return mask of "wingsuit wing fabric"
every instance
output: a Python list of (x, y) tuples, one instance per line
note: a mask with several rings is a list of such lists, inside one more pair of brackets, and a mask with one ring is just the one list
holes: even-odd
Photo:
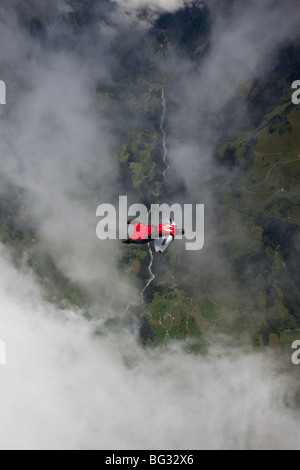
[(154, 227), (149, 226), (139, 223), (133, 223), (132, 225), (134, 228), (134, 233), (131, 235), (130, 240), (137, 240), (139, 241), (147, 239), (151, 236), (155, 229)]

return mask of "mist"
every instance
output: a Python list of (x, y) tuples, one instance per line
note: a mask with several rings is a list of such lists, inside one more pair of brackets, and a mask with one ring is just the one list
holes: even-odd
[[(19, 259), (2, 243), (0, 250), (0, 339), (6, 343), (7, 364), (0, 367), (0, 449), (299, 449), (299, 411), (296, 407), (298, 371), (275, 351), (254, 351), (245, 338), (245, 344), (236, 348), (222, 346), (222, 338), (216, 337), (204, 355), (188, 354), (183, 344), (175, 342), (167, 349), (147, 349), (140, 345), (137, 323), (125, 330), (122, 323), (124, 312), (130, 301), (140, 299), (141, 281), (127, 278), (118, 265), (122, 247), (118, 240), (100, 242), (96, 236), (96, 210), (99, 204), (116, 202), (123, 191), (118, 156), (120, 133), (137, 125), (135, 117), (127, 114), (126, 104), (109, 104), (98, 96), (96, 90), (105, 89), (125, 67), (114, 50), (122, 50), (122, 59), (133, 56), (140, 69), (152, 52), (148, 42), (140, 52), (141, 37), (150, 30), (161, 12), (175, 12), (192, 1), (151, 1), (149, 16), (140, 16), (140, 7), (147, 10), (149, 2), (137, 1), (95, 3), (95, 19), (88, 28), (76, 29), (75, 2), (53, 2), (52, 9), (44, 2), (31, 4), (41, 10), (46, 26), (30, 22), (24, 13), (22, 22), (17, 14), (20, 4), (17, 0), (4, 5), (0, 21), (0, 42), (7, 45), (0, 50), (1, 77), (7, 85), (7, 104), (1, 108), (0, 146), (1, 172), (1, 199), (10, 200), (17, 213), (12, 215), (20, 231), (30, 234), (28, 247)], [(177, 194), (176, 202), (204, 203), (206, 208), (206, 251), (191, 255), (180, 253), (180, 260), (188, 255), (188, 267), (184, 267), (187, 282), (196, 276), (214, 285), (221, 279), (230, 283), (225, 257), (218, 245), (218, 233), (214, 215), (215, 197), (211, 184), (215, 177), (214, 154), (216, 141), (224, 134), (224, 126), (210, 128), (207, 113), (221, 113), (240, 87), (268, 71), (273, 57), (282, 41), (296, 33), (298, 19), (291, 2), (283, 9), (278, 2), (262, 1), (260, 6), (250, 0), (245, 7), (232, 6), (230, 23), (217, 1), (210, 4), (213, 23), (210, 49), (198, 66), (174, 50), (159, 67), (168, 71), (171, 86), (167, 87), (168, 177), (170, 192), (183, 183), (185, 190)], [(62, 308), (48, 299), (47, 289), (27, 262), (31, 252), (50, 256), (57, 268), (68, 280), (84, 289), (89, 300), (89, 316), (80, 306), (72, 305)], [(243, 106), (236, 111), (239, 117), (249, 119)], [(200, 258), (204, 269), (199, 273)]]
[[(206, 236), (204, 249), (189, 256), (189, 261), (182, 277), (190, 285), (197, 279), (195, 289), (197, 291), (200, 279), (207, 289), (216, 293), (220, 284), (233, 292), (235, 288), (230, 266), (223, 246), (231, 239), (229, 234), (220, 233), (220, 223), (221, 217), (218, 206), (219, 186), (238, 188), (240, 176), (236, 168), (216, 164), (216, 154), (219, 143), (234, 140), (240, 132), (251, 129), (253, 117), (249, 112), (244, 96), (245, 90), (266, 77), (276, 62), (278, 54), (286, 40), (291, 41), (297, 33), (299, 14), (295, 1), (283, 3), (269, 0), (261, 2), (250, 1), (242, 2), (207, 2), (212, 6), (210, 10), (211, 25), (209, 45), (203, 44), (205, 51), (200, 59), (193, 61), (187, 59), (185, 54), (171, 51), (162, 66), (165, 73), (169, 73), (171, 78), (167, 88), (168, 114), (167, 128), (168, 138), (168, 157), (170, 164), (168, 183), (173, 189), (174, 200), (181, 200), (205, 204), (205, 216)], [(178, 194), (178, 187), (183, 187), (184, 191)], [(205, 270), (200, 269), (205, 264)]]
[(166, 353), (154, 351), (150, 354), (138, 347), (131, 337), (130, 342), (123, 334), (98, 336), (93, 333), (97, 322), (86, 322), (79, 312), (58, 310), (43, 301), (38, 286), (30, 273), (20, 273), (12, 267), (6, 252), (1, 249), (1, 333), (6, 339), (8, 360), (7, 365), (1, 369), (1, 449), (216, 449), (233, 448), (237, 449), (298, 448), (299, 416), (292, 408), (295, 383), (285, 371), (276, 354), (247, 353), (240, 349), (224, 351), (215, 345), (206, 357), (187, 356), (178, 345)]

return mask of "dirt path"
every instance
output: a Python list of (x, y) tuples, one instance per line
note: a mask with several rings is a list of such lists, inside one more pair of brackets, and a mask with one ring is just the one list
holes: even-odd
[[(268, 181), (270, 175), (274, 168), (278, 165), (286, 165), (290, 163), (295, 162), (300, 160), (300, 156), (298, 154), (297, 156), (298, 158), (290, 160), (286, 162), (275, 162), (274, 164), (269, 171), (265, 179), (262, 181), (253, 185), (249, 186), (246, 188), (244, 189), (248, 190), (250, 189), (261, 185)], [(277, 154), (263, 154), (266, 155), (275, 155)], [(283, 155), (285, 155), (281, 153), (277, 155)], [(264, 155), (259, 155), (262, 156)]]

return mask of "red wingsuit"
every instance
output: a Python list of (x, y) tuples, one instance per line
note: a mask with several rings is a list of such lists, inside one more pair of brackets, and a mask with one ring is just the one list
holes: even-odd
[(175, 239), (175, 231), (176, 227), (172, 224), (162, 223), (157, 227), (148, 226), (140, 223), (132, 223), (131, 225), (135, 228), (134, 232), (128, 240), (134, 242), (146, 243), (153, 239), (155, 239), (165, 235), (172, 235)]

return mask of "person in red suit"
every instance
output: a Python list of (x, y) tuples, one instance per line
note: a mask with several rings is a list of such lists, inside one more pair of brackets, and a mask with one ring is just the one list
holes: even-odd
[(155, 248), (157, 253), (160, 254), (167, 249), (167, 248), (174, 240), (177, 235), (184, 235), (184, 229), (178, 229), (175, 222), (171, 219), (165, 219), (156, 227), (143, 224), (139, 222), (134, 222), (131, 220), (128, 221), (128, 225), (131, 225), (134, 229), (133, 234), (128, 238), (122, 241), (122, 243), (127, 244), (141, 244), (150, 243), (153, 239), (155, 242)]

